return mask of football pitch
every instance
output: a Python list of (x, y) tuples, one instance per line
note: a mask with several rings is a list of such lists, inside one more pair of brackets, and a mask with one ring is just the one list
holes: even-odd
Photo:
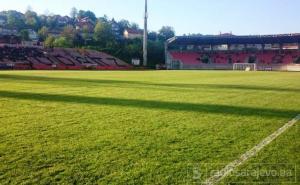
[[(274, 72), (195, 71), (0, 71), (0, 184), (194, 184), (201, 183), (210, 176), (212, 172), (223, 168), (266, 138), (300, 113), (300, 73)], [(227, 175), (220, 184), (234, 183), (239, 184), (243, 183), (292, 184), (299, 183), (300, 149), (300, 131), (298, 122), (261, 151), (235, 170), (252, 174)], [(269, 170), (277, 171), (276, 175), (253, 175), (254, 171), (265, 172)]]

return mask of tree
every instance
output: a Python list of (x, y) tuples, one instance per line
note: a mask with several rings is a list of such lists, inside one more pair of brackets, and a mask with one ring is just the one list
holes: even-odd
[(75, 46), (76, 47), (80, 47), (84, 45), (86, 45), (85, 41), (82, 36), (83, 35), (81, 35), (78, 33), (76, 33), (73, 41), (73, 48)]
[(89, 11), (80, 10), (77, 15), (78, 18), (83, 18), (88, 17), (90, 19), (94, 22), (96, 22), (97, 19), (95, 14), (91, 11), (87, 10)]
[(20, 33), (22, 41), (29, 41), (30, 40), (29, 35), (29, 34), (28, 30), (21, 30)]
[(45, 15), (42, 15), (38, 16), (38, 17), (40, 24), (41, 27), (47, 26), (47, 21), (48, 17)]
[(38, 31), (38, 34), (41, 40), (44, 41), (48, 36), (48, 28), (44, 26)]
[(68, 39), (65, 37), (59, 37), (57, 38), (56, 38), (53, 44), (55, 47), (62, 47), (69, 48), (73, 46), (73, 42), (72, 42)]
[(39, 26), (39, 21), (38, 17), (36, 13), (30, 10), (28, 10), (27, 12), (26, 10), (25, 17), (25, 24), (32, 28), (36, 30), (38, 30)]
[(149, 41), (148, 44), (148, 51), (149, 49), (148, 56), (148, 61), (149, 59), (148, 65), (153, 67), (157, 64), (161, 64), (164, 63), (165, 58), (164, 55), (164, 42), (162, 41)]
[(136, 23), (131, 23), (130, 28), (137, 30), (140, 29), (138, 24)]
[(48, 16), (46, 21), (47, 23), (47, 25), (45, 25), (51, 29), (54, 29), (58, 27), (58, 25), (57, 18), (54, 16)]
[(130, 24), (128, 20), (124, 20), (124, 19), (120, 21), (119, 20), (118, 24), (120, 28), (120, 34), (123, 34), (124, 30), (130, 27)]
[(90, 35), (88, 26), (84, 26), (82, 30), (82, 37), (84, 41), (85, 46), (87, 44), (87, 40), (91, 39), (90, 38)]
[(107, 15), (102, 16), (104, 17), (99, 17), (98, 20), (98, 22), (108, 23), (109, 22), (108, 17)]
[(54, 43), (55, 39), (53, 36), (48, 36), (50, 37), (47, 37), (44, 43), (44, 46), (48, 48), (53, 48), (54, 47)]
[[(107, 52), (128, 62), (130, 62), (132, 58), (142, 58), (143, 55), (142, 50), (142, 44), (141, 39), (135, 39), (131, 40), (119, 39), (119, 35), (114, 33), (112, 29), (112, 25), (118, 24), (120, 34), (122, 34), (125, 28), (139, 29), (139, 25), (135, 23), (131, 23), (127, 20), (121, 20), (117, 23), (114, 19), (110, 19), (105, 15), (97, 19), (94, 13), (90, 11), (82, 11), (84, 10), (77, 11), (76, 8), (72, 8), (70, 14), (73, 19), (73, 21), (68, 20), (66, 24), (60, 15), (48, 14), (39, 16), (29, 8), (25, 14), (15, 11), (1, 11), (0, 15), (8, 22), (2, 27), (6, 28), (19, 30), (19, 34), (24, 42), (25, 41), (30, 40), (29, 34), (30, 32), (29, 28), (33, 29), (38, 32), (39, 37), (43, 41), (45, 47), (82, 47), (100, 50)], [(149, 46), (149, 65), (154, 66), (155, 64), (163, 62), (164, 58), (164, 41), (169, 38), (175, 35), (173, 27), (164, 26), (159, 32), (148, 32)], [(91, 20), (97, 22), (96, 27), (94, 27), (94, 22), (85, 26), (80, 25), (80, 31), (75, 29), (75, 18), (83, 18), (87, 17)], [(53, 33), (59, 35), (54, 37), (49, 35), (50, 29)]]
[(143, 55), (142, 50), (142, 42), (139, 40), (129, 40), (131, 41), (126, 41), (120, 50), (122, 52), (118, 54), (118, 58), (119, 57), (128, 62), (131, 62), (131, 59), (136, 58), (142, 58)]
[[(74, 26), (68, 25), (66, 26), (65, 26), (62, 33), (61, 32), (61, 36), (60, 38), (57, 42), (59, 43), (57, 44), (54, 45), (60, 45), (57, 47), (72, 47), (73, 45), (76, 33), (76, 30), (72, 27)], [(64, 46), (61, 46), (62, 45)]]
[(123, 19), (118, 22), (119, 26), (125, 28), (129, 28), (130, 26), (130, 24), (128, 20)]
[(69, 25), (68, 25), (64, 27), (62, 32), (61, 35), (66, 38), (72, 40), (74, 39), (76, 32), (76, 31), (73, 26)]
[(71, 10), (70, 14), (71, 18), (75, 19), (76, 18), (78, 14), (78, 11), (74, 6)]
[(85, 14), (84, 16), (85, 12), (86, 11), (80, 10), (79, 10), (77, 14), (77, 17), (81, 19), (82, 18), (84, 18)]
[(8, 27), (16, 29), (20, 29), (24, 28), (25, 23), (24, 22), (24, 16), (20, 13), (16, 11), (8, 11), (7, 14), (7, 21)]
[(163, 26), (159, 31), (159, 35), (161, 39), (166, 40), (175, 36), (175, 32), (173, 27), (167, 26)]
[(112, 32), (112, 30), (110, 24), (101, 22), (98, 22), (95, 27), (94, 32), (94, 38), (101, 46), (105, 47), (114, 41), (114, 36)]
[(97, 19), (94, 13), (93, 12), (88, 10), (88, 11), (85, 12), (85, 16), (90, 18), (93, 22), (96, 22)]
[(152, 41), (156, 41), (158, 38), (158, 34), (155, 32), (149, 32), (148, 35), (148, 39)]

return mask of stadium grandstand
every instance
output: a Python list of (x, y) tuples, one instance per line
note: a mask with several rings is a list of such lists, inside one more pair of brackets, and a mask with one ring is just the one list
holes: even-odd
[(0, 32), (0, 44), (6, 44), (4, 43), (15, 44), (19, 44), (21, 43), (21, 39), (20, 36), (12, 35), (2, 35)]
[(116, 70), (131, 69), (131, 66), (125, 62), (117, 58), (102, 52), (80, 49), (70, 49), (56, 48), (48, 49), (38, 46), (30, 46), (6, 44), (0, 44), (0, 69), (31, 70), (29, 69), (42, 70), (50, 70), (54, 69), (59, 70), (79, 70), (83, 69), (106, 70)]
[[(225, 70), (234, 69), (245, 69), (243, 66), (247, 66), (247, 64), (254, 64), (253, 70), (264, 70), (287, 71), (300, 71), (300, 34), (263, 35), (245, 36), (237, 36), (230, 34), (221, 34), (214, 36), (180, 36), (169, 39), (166, 43), (165, 49), (166, 55), (166, 65), (167, 69), (221, 69)], [(240, 64), (242, 67), (235, 67)]]

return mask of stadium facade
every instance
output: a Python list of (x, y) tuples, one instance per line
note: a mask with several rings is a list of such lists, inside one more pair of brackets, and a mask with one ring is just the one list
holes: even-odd
[(263, 35), (243, 36), (237, 36), (230, 34), (222, 34), (224, 35), (200, 36), (178, 36), (170, 39), (165, 43), (166, 63), (167, 70), (168, 69), (233, 69), (233, 66), (238, 63), (245, 64), (249, 63), (257, 65), (257, 70), (271, 70), (294, 71), (300, 71), (300, 34)]

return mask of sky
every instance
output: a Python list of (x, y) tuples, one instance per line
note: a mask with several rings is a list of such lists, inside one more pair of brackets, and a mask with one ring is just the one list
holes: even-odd
[[(211, 34), (227, 33), (231, 32), (236, 35), (276, 34), (289, 33), (300, 33), (300, 0), (149, 0), (149, 28), (153, 31), (157, 31), (163, 26), (173, 26), (176, 32), (176, 35), (180, 35), (192, 33)], [(99, 17), (105, 14), (110, 18), (114, 17), (116, 20), (125, 19), (138, 23), (141, 27), (143, 24), (143, 14), (144, 0), (0, 0), (0, 11), (13, 9), (18, 11), (25, 12), (29, 7), (40, 14), (51, 13), (65, 15), (69, 15), (72, 7), (84, 10), (91, 10)]]

